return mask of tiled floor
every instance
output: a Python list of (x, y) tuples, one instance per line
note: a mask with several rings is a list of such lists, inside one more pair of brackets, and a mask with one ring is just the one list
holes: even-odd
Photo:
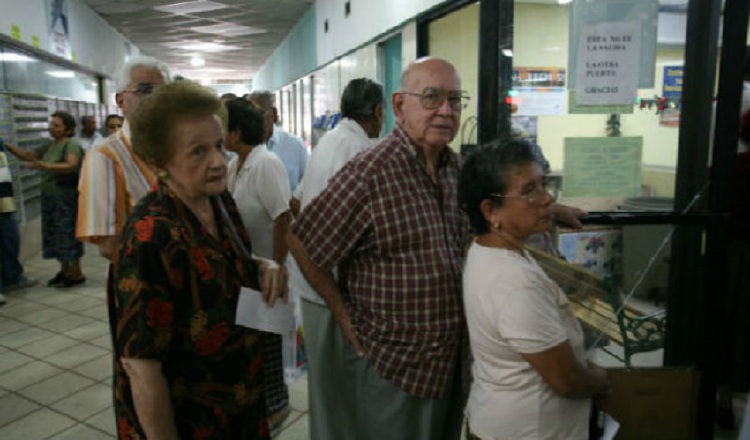
[[(0, 308), (0, 439), (6, 440), (93, 440), (114, 438), (115, 429), (111, 393), (111, 356), (104, 292), (107, 264), (98, 254), (97, 248), (88, 246), (83, 261), (87, 282), (82, 286), (66, 290), (45, 287), (45, 281), (57, 272), (57, 263), (43, 259), (38, 255), (25, 262), (26, 274), (40, 279), (40, 284), (30, 289), (6, 293), (8, 303)], [(276, 440), (308, 440), (307, 391), (306, 377), (290, 387), (291, 406), (293, 410)], [(634, 355), (633, 363), (637, 366), (661, 365), (662, 351)], [(595, 360), (605, 366), (620, 366), (608, 355), (596, 353)], [(737, 438), (737, 432), (718, 431), (714, 439), (728, 440)], [(744, 411), (744, 396), (737, 396), (737, 415)]]
[[(115, 429), (111, 393), (111, 360), (104, 287), (108, 262), (99, 256), (97, 248), (88, 246), (82, 264), (87, 281), (84, 285), (64, 290), (46, 287), (46, 280), (54, 276), (58, 269), (57, 262), (42, 259), (39, 255), (24, 262), (27, 276), (38, 278), (41, 282), (33, 288), (6, 293), (7, 304), (0, 307), (0, 439), (15, 440), (90, 440), (114, 438)], [(289, 388), (292, 411), (277, 439), (282, 440), (307, 440), (307, 383), (304, 377)]]

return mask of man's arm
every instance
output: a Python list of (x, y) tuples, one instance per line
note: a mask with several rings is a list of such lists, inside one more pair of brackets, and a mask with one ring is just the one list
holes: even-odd
[(280, 265), (284, 265), (288, 252), (288, 250), (285, 239), (289, 229), (290, 219), (290, 212), (286, 211), (275, 218), (273, 222), (273, 260), (277, 262)]
[(578, 229), (582, 227), (582, 223), (580, 222), (579, 218), (585, 216), (589, 213), (576, 207), (555, 203), (553, 206), (553, 212), (557, 221), (567, 226)]
[(332, 274), (316, 265), (311, 259), (303, 244), (292, 231), (287, 234), (287, 243), (289, 251), (294, 257), (307, 282), (317, 291), (327, 304), (333, 315), (345, 340), (352, 345), (359, 357), (363, 356), (364, 352), (357, 338), (352, 329), (351, 322), (347, 308), (338, 285)]
[(123, 366), (130, 380), (132, 391), (132, 395), (139, 422), (148, 440), (180, 440), (174, 420), (174, 414), (169, 393), (168, 386), (161, 370), (161, 363), (154, 360), (131, 358), (122, 358)]

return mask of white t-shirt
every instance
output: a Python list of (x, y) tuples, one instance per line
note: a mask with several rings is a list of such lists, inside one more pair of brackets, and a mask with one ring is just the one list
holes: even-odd
[[(331, 177), (337, 173), (349, 160), (373, 144), (373, 139), (369, 138), (361, 126), (355, 121), (344, 117), (335, 128), (324, 135), (314, 149), (307, 163), (305, 175), (295, 191), (295, 197), (301, 201), (301, 210), (326, 188)], [(305, 280), (294, 260), (289, 258), (289, 282), (305, 299), (322, 305), (326, 304), (317, 293)]]
[(474, 379), (467, 406), (467, 414), (471, 430), (482, 439), (545, 440), (586, 440), (588, 436), (588, 419), (591, 399), (568, 399), (558, 395), (520, 353), (539, 353), (568, 340), (577, 360), (586, 365), (582, 331), (560, 287), (547, 276), (527, 252), (525, 258), (517, 253), (507, 250), (482, 246), (474, 242), (469, 251), (463, 278), (463, 293), (474, 363), (472, 369)]
[(262, 258), (273, 259), (273, 220), (289, 209), (288, 204), (290, 197), (289, 181), (285, 167), (278, 156), (268, 151), (264, 143), (252, 149), (238, 173), (239, 158), (235, 157), (229, 162), (228, 181), (228, 187), (235, 200), (244, 225), (250, 235), (253, 254)]

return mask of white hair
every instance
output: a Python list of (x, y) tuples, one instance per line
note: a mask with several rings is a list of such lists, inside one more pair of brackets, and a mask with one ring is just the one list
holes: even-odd
[(166, 83), (171, 82), (171, 76), (168, 66), (164, 63), (155, 58), (148, 56), (135, 56), (127, 60), (121, 68), (116, 78), (116, 92), (121, 92), (125, 90), (131, 82), (131, 76), (133, 69), (141, 67), (152, 68), (160, 71)]

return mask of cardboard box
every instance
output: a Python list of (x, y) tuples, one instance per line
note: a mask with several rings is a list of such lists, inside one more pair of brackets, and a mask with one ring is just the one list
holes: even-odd
[(637, 368), (635, 369), (609, 369), (609, 375), (612, 385), (612, 394), (609, 400), (607, 410), (621, 425), (620, 429), (616, 437), (617, 440), (694, 440), (699, 377), (697, 372), (690, 368)]

